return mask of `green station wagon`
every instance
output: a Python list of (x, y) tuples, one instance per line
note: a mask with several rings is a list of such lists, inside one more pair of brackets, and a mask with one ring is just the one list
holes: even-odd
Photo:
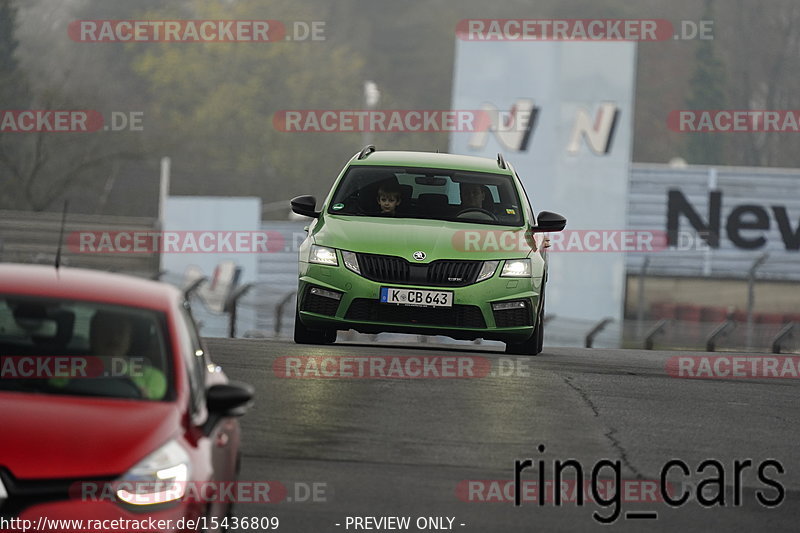
[(499, 153), (497, 159), (426, 152), (376, 151), (372, 144), (353, 156), (340, 174), (318, 212), (313, 196), (300, 196), (290, 201), (294, 213), (314, 218), (299, 252), (299, 278), (294, 341), (303, 344), (335, 343), (337, 331), (351, 329), (364, 333), (392, 332), (446, 336), (470, 341), (478, 338), (505, 341), (507, 353), (536, 355), (542, 351), (545, 282), (547, 278), (546, 253), (534, 234), (564, 230), (566, 218), (544, 210), (535, 217), (518, 174)]

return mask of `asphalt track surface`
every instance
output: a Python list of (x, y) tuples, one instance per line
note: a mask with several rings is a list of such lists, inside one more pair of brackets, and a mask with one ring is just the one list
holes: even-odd
[[(800, 385), (797, 379), (683, 379), (671, 377), (665, 368), (670, 357), (692, 353), (562, 348), (547, 348), (537, 357), (522, 357), (521, 371), (509, 372), (510, 357), (491, 347), (345, 343), (316, 347), (277, 341), (206, 339), (212, 356), (232, 379), (249, 382), (256, 387), (256, 402), (244, 419), (242, 481), (279, 481), (288, 491), (286, 500), (274, 504), (240, 503), (235, 511), (238, 516), (276, 516), (284, 532), (421, 531), (508, 532), (612, 530), (637, 531), (798, 531), (800, 522), (800, 419), (797, 415)], [(468, 357), (490, 362), (494, 376), (449, 379), (341, 378), (305, 379), (279, 377), (282, 358), (303, 356)], [(606, 505), (528, 501), (513, 505), (514, 461), (532, 458), (535, 465), (521, 473), (522, 482), (535, 482), (541, 469), (545, 482), (554, 480), (554, 461), (578, 460), (583, 468), (584, 486), (590, 491), (592, 467), (602, 460), (619, 461), (623, 483), (637, 482), (619, 502)], [(658, 483), (662, 469), (670, 459), (681, 459), (692, 472), (688, 477), (675, 467), (667, 477), (676, 498), (685, 491), (692, 496), (683, 506), (673, 507), (654, 499), (646, 483)], [(720, 475), (714, 466), (696, 472), (705, 459), (716, 459), (723, 467), (726, 503), (707, 508), (697, 502), (698, 484)], [(774, 502), (779, 492), (757, 478), (757, 466), (770, 459), (781, 462), (784, 474), (769, 466), (763, 472), (785, 490), (781, 505), (766, 507), (758, 502), (757, 493)], [(355, 517), (410, 517), (407, 529), (390, 529), (369, 521), (356, 528)], [(753, 467), (742, 469), (739, 505), (735, 505), (734, 461), (752, 460)], [(592, 514), (611, 515), (617, 507), (620, 515), (612, 525), (601, 525)], [(437, 529), (419, 521), (420, 517), (447, 517)], [(614, 469), (601, 470), (595, 479), (614, 477)], [(705, 487), (707, 498), (720, 493), (714, 484)], [(657, 518), (636, 518), (636, 512), (657, 513)], [(475, 480), (497, 480), (493, 483), (465, 485)], [(317, 483), (317, 498), (307, 493)], [(601, 492), (601, 497), (612, 499), (614, 492)], [(481, 496), (499, 501), (479, 501)]]

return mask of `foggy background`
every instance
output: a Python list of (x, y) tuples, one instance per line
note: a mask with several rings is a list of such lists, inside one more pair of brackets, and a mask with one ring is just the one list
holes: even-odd
[[(698, 164), (795, 167), (800, 163), (795, 135), (775, 133), (688, 134), (667, 129), (667, 113), (673, 109), (800, 109), (800, 4), (790, 0), (669, 1), (565, 0), (506, 0), (488, 3), (481, 0), (374, 1), (348, 0), (177, 0), (0, 0), (0, 106), (4, 109), (93, 109), (108, 117), (111, 112), (142, 113), (142, 131), (104, 131), (78, 134), (0, 133), (0, 208), (37, 211), (60, 210), (65, 196), (74, 199), (70, 212), (154, 217), (157, 207), (159, 158), (172, 157), (171, 195), (257, 195), (265, 205), (265, 218), (286, 218), (285, 206), (266, 206), (306, 192), (322, 196), (345, 162), (362, 145), (361, 133), (284, 133), (273, 129), (273, 114), (285, 109), (363, 109), (363, 81), (374, 80), (382, 94), (377, 109), (449, 109), (457, 22), (466, 18), (666, 18), (679, 30), (681, 20), (713, 20), (713, 40), (638, 42), (633, 162), (668, 162), (677, 156)], [(85, 19), (270, 19), (324, 23), (324, 41), (257, 43), (88, 43), (69, 39), (68, 23)], [(374, 133), (372, 140), (379, 148), (446, 150), (448, 133), (405, 133)]]

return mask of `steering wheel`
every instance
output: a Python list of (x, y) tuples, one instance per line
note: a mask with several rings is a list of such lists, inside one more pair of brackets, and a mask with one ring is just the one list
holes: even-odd
[[(499, 221), (498, 217), (493, 213), (487, 210), (480, 208), (473, 207), (461, 210), (456, 216), (456, 218), (476, 218), (474, 217), (463, 216), (473, 212), (482, 214), (487, 216), (488, 220)], [(478, 217), (477, 219), (482, 220), (487, 220), (482, 217)]]

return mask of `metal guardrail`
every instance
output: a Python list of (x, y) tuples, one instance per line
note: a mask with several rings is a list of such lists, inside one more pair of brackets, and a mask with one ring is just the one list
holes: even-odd
[[(719, 327), (719, 323), (685, 321), (673, 319), (647, 320), (640, 324), (634, 317), (620, 322), (604, 320), (600, 322), (546, 314), (545, 318), (545, 346), (582, 347), (588, 344), (592, 347), (617, 348), (623, 347), (653, 349), (657, 343), (660, 350), (705, 350), (710, 334)], [(257, 284), (257, 290), (252, 290), (237, 302), (241, 312), (238, 322), (243, 322), (246, 310), (246, 337), (291, 339), (291, 326), (295, 315), (288, 313), (296, 291), (287, 292), (287, 283), (281, 280), (273, 284)], [(736, 327), (728, 330), (726, 335), (719, 334), (714, 337), (713, 349), (717, 351), (745, 351), (757, 353), (766, 353), (777, 350), (782, 353), (800, 353), (798, 322), (790, 329), (787, 324), (754, 324), (753, 346), (748, 350), (746, 346), (745, 321), (738, 321)], [(202, 319), (208, 322), (206, 334), (213, 332), (212, 336), (226, 336), (229, 328), (229, 314), (220, 315), (211, 312), (203, 314)], [(161, 277), (176, 284), (183, 280), (180, 276), (170, 273)], [(431, 344), (457, 342), (433, 337), (424, 337)], [(375, 340), (374, 334), (368, 339)]]
[[(150, 278), (159, 271), (159, 254), (155, 251), (144, 253), (103, 253), (97, 249), (102, 248), (101, 235), (123, 231), (153, 232), (160, 230), (156, 218), (107, 215), (92, 215), (68, 212), (64, 230), (61, 264), (67, 266), (125, 273)], [(55, 257), (62, 225), (63, 212), (37, 212), (0, 209), (0, 239), (2, 243), (0, 250), (0, 261), (5, 262), (43, 264), (54, 264)], [(81, 249), (81, 232), (87, 236), (87, 249)]]
[(724, 321), (715, 323), (707, 322), (682, 321), (674, 319), (661, 319), (656, 322), (648, 322), (649, 329), (642, 335), (638, 335), (638, 326), (635, 320), (624, 321), (621, 345), (626, 347), (641, 346), (648, 350), (653, 350), (657, 341), (660, 349), (669, 350), (730, 351), (761, 353), (796, 352), (800, 351), (800, 339), (796, 333), (800, 331), (798, 322), (791, 328), (791, 323), (777, 324), (757, 324), (753, 326), (752, 347), (747, 347), (746, 322), (729, 319)]

